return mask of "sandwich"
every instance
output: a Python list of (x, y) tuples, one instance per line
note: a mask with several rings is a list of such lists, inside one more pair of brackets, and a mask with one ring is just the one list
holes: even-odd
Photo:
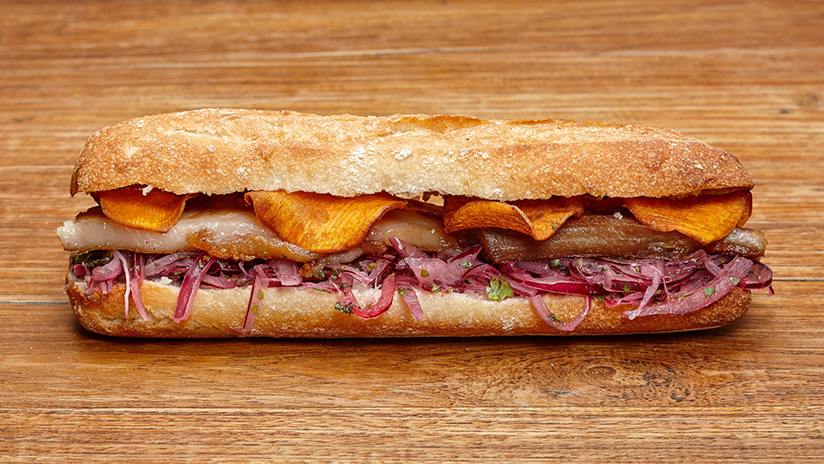
[(503, 121), (440, 115), (398, 115), (386, 117), (336, 116), (234, 109), (205, 109), (136, 118), (98, 131), (83, 146), (71, 179), (71, 194), (88, 193), (98, 204), (56, 230), (65, 250), (71, 251), (66, 292), (77, 319), (89, 331), (115, 336), (193, 338), (230, 337), (388, 337), (539, 335), (598, 335), (674, 332), (720, 327), (736, 320), (747, 311), (753, 289), (771, 289), (772, 270), (760, 262), (767, 246), (763, 232), (744, 227), (752, 212), (752, 178), (733, 155), (678, 132), (636, 125), (550, 120)]

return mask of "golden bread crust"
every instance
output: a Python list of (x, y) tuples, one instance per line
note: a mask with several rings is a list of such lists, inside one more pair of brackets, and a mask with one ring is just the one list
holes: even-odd
[[(521, 298), (510, 298), (499, 303), (465, 294), (417, 292), (426, 318), (417, 322), (397, 294), (390, 309), (378, 318), (366, 320), (334, 310), (336, 295), (305, 288), (265, 288), (251, 337), (341, 338), (345, 337), (494, 336), (521, 335), (605, 335), (688, 331), (723, 326), (736, 320), (746, 312), (750, 299), (750, 292), (739, 288), (709, 307), (684, 315), (660, 315), (627, 319), (621, 314), (631, 308), (626, 305), (607, 309), (601, 301), (593, 300), (590, 313), (573, 333), (561, 332), (551, 327), (538, 317), (528, 300)], [(241, 332), (249, 298), (250, 287), (227, 289), (201, 289), (197, 294), (190, 318), (178, 325), (172, 321), (179, 287), (147, 281), (141, 282), (141, 295), (150, 320), (143, 322), (132, 302), (128, 318), (124, 317), (124, 284), (117, 285), (108, 295), (97, 292), (86, 294), (87, 287), (83, 282), (71, 279), (67, 292), (79, 322), (90, 331), (113, 336), (171, 338), (209, 338), (246, 336)], [(571, 319), (583, 309), (584, 296), (547, 295), (544, 299), (553, 313), (564, 319)], [(360, 293), (359, 298), (363, 301), (374, 296)]]
[(256, 190), (304, 191), (347, 196), (385, 191), (394, 195), (412, 195), (427, 192), (501, 200), (542, 199), (554, 196), (663, 197), (752, 188), (752, 179), (733, 155), (691, 137), (673, 131), (632, 124), (612, 124), (555, 120), (527, 121), (490, 121), (459, 116), (399, 115), (386, 117), (328, 116), (301, 113), (230, 109), (206, 109), (143, 117), (105, 128), (94, 134), (81, 151), (72, 178), (71, 193), (111, 190), (136, 184), (151, 185), (167, 192), (218, 194)]

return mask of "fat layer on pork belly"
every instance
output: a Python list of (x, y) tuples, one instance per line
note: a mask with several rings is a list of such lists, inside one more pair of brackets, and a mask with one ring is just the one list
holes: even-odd
[[(602, 214), (591, 214), (569, 219), (550, 239), (539, 241), (518, 232), (500, 229), (478, 229), (460, 241), (445, 232), (439, 218), (412, 211), (391, 211), (374, 225), (366, 239), (373, 246), (360, 248), (367, 250), (383, 245), (389, 245), (389, 238), (393, 236), (427, 251), (439, 251), (467, 245), (466, 239), (482, 244), (487, 258), (496, 263), (524, 260), (553, 259), (563, 257), (594, 257), (603, 256), (627, 258), (683, 259), (695, 250), (703, 248), (709, 252), (757, 257), (763, 255), (766, 245), (764, 234), (754, 229), (737, 228), (725, 238), (703, 247), (696, 241), (678, 232), (659, 232), (651, 230), (630, 216)], [(219, 258), (240, 260), (286, 258), (299, 262), (309, 262), (322, 259), (325, 255), (308, 251), (280, 239), (259, 221), (253, 212), (247, 209), (227, 209), (186, 211), (180, 221), (168, 232), (162, 233), (128, 228), (113, 222), (95, 208), (58, 228), (58, 234), (65, 249), (72, 251), (107, 249), (127, 250), (153, 254), (201, 250)]]

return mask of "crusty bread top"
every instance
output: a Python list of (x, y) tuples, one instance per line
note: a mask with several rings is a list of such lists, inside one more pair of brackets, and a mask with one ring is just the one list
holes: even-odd
[(397, 115), (388, 117), (326, 116), (300, 113), (229, 109), (206, 109), (142, 117), (100, 130), (84, 145), (73, 174), (70, 193), (110, 190), (140, 183), (178, 194), (191, 193), (222, 194), (250, 190), (307, 191), (345, 196), (384, 191), (398, 196), (431, 192), (509, 201), (589, 194), (598, 197), (653, 197), (694, 195), (703, 192), (752, 188), (752, 179), (734, 156), (691, 137), (672, 131), (631, 124), (612, 124), (555, 120), (529, 121), (489, 121), (459, 116)]

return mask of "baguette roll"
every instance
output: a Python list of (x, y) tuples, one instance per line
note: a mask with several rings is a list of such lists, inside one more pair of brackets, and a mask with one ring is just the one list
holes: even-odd
[[(739, 288), (714, 304), (685, 315), (660, 315), (627, 319), (622, 313), (631, 307), (624, 305), (607, 308), (602, 301), (592, 299), (589, 313), (573, 332), (558, 331), (540, 318), (526, 298), (510, 298), (499, 302), (468, 294), (421, 292), (419, 296), (425, 316), (424, 320), (417, 321), (398, 294), (389, 309), (378, 318), (366, 319), (334, 310), (337, 296), (307, 288), (264, 288), (264, 296), (252, 331), (247, 333), (243, 329), (249, 295), (248, 288), (220, 289), (202, 289), (197, 293), (191, 317), (183, 323), (175, 323), (173, 318), (179, 287), (147, 281), (141, 282), (141, 294), (149, 320), (144, 321), (132, 305), (127, 318), (124, 311), (124, 284), (104, 295), (99, 291), (87, 295), (84, 282), (74, 281), (69, 284), (67, 291), (77, 318), (86, 329), (101, 334), (126, 337), (203, 338), (262, 337), (349, 338), (402, 337), (454, 337), (540, 335), (609, 335), (676, 332), (714, 328), (726, 325), (740, 318), (746, 311), (751, 298), (749, 292)], [(586, 304), (586, 297), (567, 295), (545, 295), (544, 299), (552, 313), (568, 321), (579, 314)], [(372, 298), (374, 291), (356, 292), (360, 299)]]
[(723, 326), (741, 317), (749, 306), (751, 289), (770, 288), (772, 272), (758, 261), (767, 245), (763, 233), (743, 227), (752, 212), (752, 179), (733, 155), (678, 132), (636, 125), (551, 120), (507, 121), (443, 115), (328, 116), (282, 111), (206, 109), (132, 119), (96, 132), (82, 149), (71, 179), (70, 194), (90, 193), (100, 204), (57, 230), (65, 249), (73, 252), (65, 289), (78, 320), (88, 330), (112, 336), (195, 338), (228, 337), (379, 337), (545, 335), (603, 335), (689, 331)]
[(178, 194), (200, 193), (210, 195), (258, 190), (325, 193), (345, 197), (382, 192), (402, 196), (432, 193), (507, 201), (587, 195), (612, 198), (686, 196), (752, 188), (754, 182), (734, 156), (694, 138), (673, 131), (632, 124), (613, 124), (556, 120), (524, 121), (492, 121), (456, 116), (398, 115), (386, 117), (323, 116), (304, 113), (217, 109), (208, 109), (143, 117), (100, 130), (84, 145), (72, 177), (71, 193), (104, 191), (141, 184)]

